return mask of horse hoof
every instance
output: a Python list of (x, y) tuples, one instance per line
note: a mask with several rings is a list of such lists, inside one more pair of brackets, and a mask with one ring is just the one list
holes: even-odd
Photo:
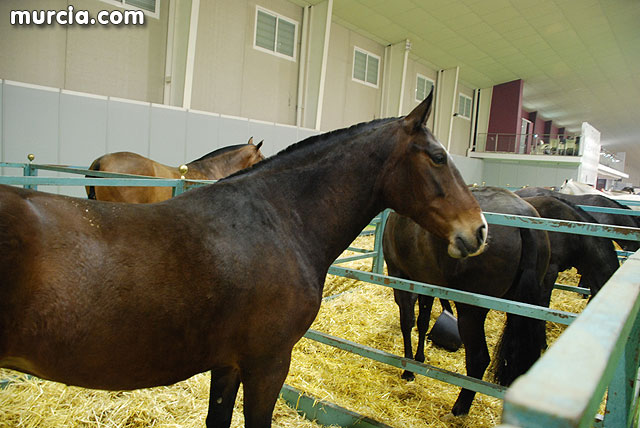
[(406, 371), (402, 373), (401, 378), (407, 381), (414, 381), (415, 379), (415, 374), (411, 372), (407, 371)]
[(456, 424), (454, 423), (459, 422), (459, 417), (454, 416), (453, 413), (447, 413), (439, 418), (441, 421), (449, 425)]

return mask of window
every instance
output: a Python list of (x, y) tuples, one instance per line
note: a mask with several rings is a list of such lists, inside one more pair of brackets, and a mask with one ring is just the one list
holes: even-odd
[(365, 51), (354, 46), (353, 75), (352, 74), (353, 80), (355, 80), (373, 87), (378, 87), (379, 67), (380, 57)]
[(103, 2), (107, 3), (127, 9), (141, 10), (147, 15), (155, 18), (159, 18), (160, 0), (100, 0)]
[(431, 91), (434, 86), (434, 81), (420, 74), (417, 74), (417, 79), (415, 95), (415, 100), (419, 102), (423, 101), (428, 95)]
[(459, 95), (458, 109), (457, 112), (458, 116), (468, 119), (471, 119), (472, 107), (472, 99), (466, 95), (460, 94)]
[(262, 8), (256, 7), (256, 19), (254, 48), (291, 60), (295, 61), (296, 57), (297, 22), (291, 20), (275, 13)]

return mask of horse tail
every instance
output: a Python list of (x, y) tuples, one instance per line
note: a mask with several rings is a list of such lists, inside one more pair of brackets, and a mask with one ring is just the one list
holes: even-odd
[[(542, 351), (546, 346), (546, 334), (544, 321), (508, 313), (505, 327), (495, 353), (493, 365), (494, 381), (502, 385), (508, 386), (519, 376), (525, 373), (541, 355)], [(537, 305), (544, 305), (544, 299), (541, 284), (542, 279), (539, 274), (540, 252), (537, 244), (536, 233), (533, 229), (520, 228), (522, 244), (519, 272), (509, 293), (509, 299), (517, 301)]]
[[(96, 197), (95, 186), (87, 186), (86, 189), (88, 197), (88, 199), (95, 200), (96, 200)], [(89, 170), (100, 171), (100, 157), (93, 162), (89, 168)], [(85, 178), (98, 178), (93, 176), (87, 175), (85, 175)]]

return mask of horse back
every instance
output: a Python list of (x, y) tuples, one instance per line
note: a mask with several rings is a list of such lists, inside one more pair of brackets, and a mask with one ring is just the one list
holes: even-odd
[[(103, 155), (93, 162), (90, 169), (98, 171), (167, 178), (180, 178), (177, 169), (154, 161), (138, 154), (130, 152), (116, 152)], [(127, 187), (95, 186), (87, 190), (90, 199), (114, 202), (143, 203), (151, 203), (169, 199), (172, 195), (171, 188), (153, 187)]]

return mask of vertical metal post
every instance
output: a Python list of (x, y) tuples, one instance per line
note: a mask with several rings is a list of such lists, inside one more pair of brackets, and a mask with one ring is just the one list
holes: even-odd
[[(23, 170), (23, 176), (37, 176), (38, 174), (38, 170), (32, 166), (31, 162), (36, 158), (33, 154), (29, 154), (27, 157), (29, 161), (29, 163), (24, 165)], [(24, 185), (25, 190), (26, 189), (30, 189), (37, 190), (37, 185)]]
[(174, 197), (184, 192), (185, 190), (185, 177), (188, 171), (188, 169), (187, 165), (183, 164), (179, 166), (179, 171), (181, 175), (180, 179), (173, 188), (172, 192), (172, 196)]
[(182, 180), (177, 181), (175, 185), (172, 189), (172, 197), (174, 197), (184, 192), (185, 188), (185, 182), (182, 178)]
[(605, 414), (602, 427), (607, 428), (630, 427), (634, 419), (638, 403), (638, 398), (636, 394), (638, 379), (638, 369), (640, 362), (640, 317), (635, 320), (634, 325), (630, 333), (623, 352), (613, 378), (608, 388), (608, 394)]
[(386, 208), (379, 216), (380, 220), (376, 225), (374, 243), (374, 250), (375, 254), (373, 258), (372, 271), (373, 272), (378, 274), (382, 274), (384, 270), (384, 258), (383, 254), (382, 241), (384, 229), (390, 210)]

